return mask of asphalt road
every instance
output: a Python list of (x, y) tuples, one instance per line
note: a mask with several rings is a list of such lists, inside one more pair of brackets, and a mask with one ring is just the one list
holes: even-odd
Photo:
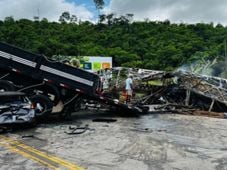
[[(82, 112), (74, 115), (72, 121), (52, 121), (47, 124), (39, 124), (36, 128), (19, 130), (0, 137), (0, 169), (18, 169), (22, 170), (39, 169), (75, 169), (77, 168), (95, 170), (141, 170), (166, 169), (185, 170), (196, 169), (207, 170), (212, 169), (223, 170), (227, 170), (227, 120), (194, 116), (176, 115), (146, 115), (139, 117), (120, 117), (107, 113), (90, 113)], [(93, 122), (92, 120), (97, 118), (105, 118), (116, 119), (116, 122)], [(85, 127), (86, 131), (82, 128), (76, 131), (83, 134), (78, 134), (70, 135), (64, 132), (72, 132), (74, 127)], [(25, 152), (24, 156), (21, 152)]]

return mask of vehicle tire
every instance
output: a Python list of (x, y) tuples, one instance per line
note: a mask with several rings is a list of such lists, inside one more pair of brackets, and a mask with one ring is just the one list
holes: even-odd
[(4, 80), (0, 80), (0, 92), (3, 91), (15, 91), (15, 86), (11, 83), (8, 81)]
[(47, 86), (50, 86), (51, 90), (52, 88), (53, 93), (55, 96), (54, 100), (52, 102), (55, 104), (53, 105), (57, 105), (60, 100), (61, 94), (60, 96), (60, 91), (59, 90), (56, 86), (48, 84), (50, 85)]
[(35, 103), (36, 111), (36, 117), (39, 118), (48, 117), (52, 111), (53, 107), (53, 104), (51, 100), (46, 96), (42, 95), (35, 95), (31, 97), (30, 98), (31, 101), (34, 105)]
[(61, 96), (59, 91), (57, 87), (55, 85), (49, 84), (45, 84), (45, 86), (42, 86), (40, 90), (44, 92), (42, 93), (47, 96), (48, 96), (49, 93), (54, 95), (54, 99), (52, 101), (54, 105), (57, 105), (60, 99), (60, 95)]

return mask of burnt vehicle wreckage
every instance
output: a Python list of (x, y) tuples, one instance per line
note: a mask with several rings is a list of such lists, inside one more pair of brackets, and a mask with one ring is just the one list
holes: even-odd
[[(0, 92), (9, 91), (17, 91), (25, 93), (34, 104), (36, 110), (35, 119), (46, 119), (51, 115), (55, 113), (61, 116), (66, 116), (69, 112), (74, 112), (89, 106), (89, 102), (93, 101), (95, 106), (99, 103), (111, 108), (120, 109), (128, 113), (145, 113), (153, 111), (156, 112), (186, 112), (190, 113), (196, 110), (200, 110), (220, 112), (225, 112), (227, 104), (227, 80), (216, 77), (212, 77), (180, 71), (176, 72), (170, 72), (130, 68), (115, 67), (109, 70), (102, 70), (98, 73), (93, 73), (52, 60), (48, 59), (44, 56), (34, 54), (14, 46), (0, 42)], [(133, 77), (134, 95), (130, 104), (125, 104), (125, 94), (124, 92), (125, 80), (130, 73)]]
[(132, 106), (137, 106), (140, 108), (142, 108), (148, 112), (161, 113), (172, 113), (192, 114), (199, 115), (205, 115), (217, 117), (223, 117), (226, 115), (224, 113), (227, 109), (227, 80), (222, 78), (216, 77), (197, 74), (185, 71), (168, 72), (162, 71), (151, 70), (131, 68), (125, 68), (119, 67), (111, 69), (111, 74), (112, 78), (109, 82), (110, 87), (106, 92), (106, 96), (114, 96), (123, 102), (125, 94), (123, 93), (118, 93), (124, 89), (126, 76), (128, 75), (132, 75), (134, 84), (133, 85), (134, 90), (135, 94), (131, 103)]

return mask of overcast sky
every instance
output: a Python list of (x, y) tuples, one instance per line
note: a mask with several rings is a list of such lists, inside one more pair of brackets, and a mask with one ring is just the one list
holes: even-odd
[[(134, 20), (143, 20), (147, 18), (151, 20), (163, 20), (168, 19), (172, 22), (196, 23), (198, 22), (211, 23), (209, 22), (220, 23), (227, 26), (227, 0), (106, 0), (106, 5), (102, 12), (107, 13), (115, 13), (121, 15), (128, 13), (134, 13)], [(79, 19), (86, 20), (95, 21), (97, 18), (97, 11), (94, 6), (93, 0), (0, 0), (0, 18), (1, 20), (8, 16), (14, 16), (15, 19), (23, 18), (27, 18), (31, 19), (39, 14), (41, 18), (45, 17), (49, 19), (47, 20), (53, 21), (53, 20), (57, 21), (62, 12), (67, 11), (78, 16)]]

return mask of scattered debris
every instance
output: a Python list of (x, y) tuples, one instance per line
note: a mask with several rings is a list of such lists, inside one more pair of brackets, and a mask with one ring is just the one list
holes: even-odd
[(105, 118), (99, 118), (91, 120), (94, 122), (104, 122), (109, 123), (118, 121), (116, 120), (118, 119), (113, 119), (107, 118), (109, 119)]
[(85, 133), (87, 130), (91, 130), (93, 131), (96, 129), (90, 129), (89, 126), (90, 125), (86, 125), (83, 127), (75, 127), (69, 126), (69, 131), (67, 131), (63, 132), (69, 135), (76, 135)]
[(21, 138), (34, 138), (36, 136), (32, 135), (22, 135)]

